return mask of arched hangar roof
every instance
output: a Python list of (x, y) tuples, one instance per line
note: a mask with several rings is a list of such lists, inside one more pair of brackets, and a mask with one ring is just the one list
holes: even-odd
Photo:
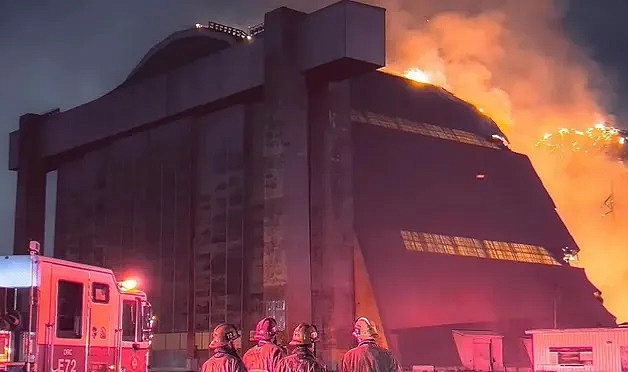
[(236, 43), (242, 41), (242, 38), (237, 36), (212, 30), (204, 26), (196, 27), (187, 29), (176, 32), (170, 35), (150, 49), (131, 72), (120, 86), (125, 86), (163, 73), (170, 70), (175, 69), (198, 59), (227, 48)]

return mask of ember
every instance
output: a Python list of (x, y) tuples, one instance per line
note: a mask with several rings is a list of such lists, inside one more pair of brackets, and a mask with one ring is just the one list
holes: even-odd
[(556, 152), (560, 153), (582, 151), (586, 153), (594, 152), (607, 154), (612, 157), (622, 159), (626, 157), (626, 149), (624, 145), (628, 134), (625, 130), (621, 130), (602, 123), (593, 126), (585, 130), (562, 128), (553, 133), (546, 133), (541, 140), (536, 143), (536, 147), (549, 149), (552, 152)]

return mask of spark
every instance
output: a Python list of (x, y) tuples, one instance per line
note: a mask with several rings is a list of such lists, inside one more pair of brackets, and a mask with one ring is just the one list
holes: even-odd
[(409, 79), (413, 80), (420, 83), (429, 84), (433, 81), (429, 74), (422, 70), (417, 68), (411, 68), (404, 73), (404, 76)]
[(604, 123), (596, 123), (592, 127), (582, 130), (567, 128), (559, 128), (555, 133), (545, 133), (542, 138), (536, 143), (536, 147), (541, 147), (546, 148), (553, 152), (563, 152), (567, 151), (576, 152), (602, 152), (619, 154), (623, 154), (626, 150), (623, 148), (626, 141), (626, 131), (615, 128)]

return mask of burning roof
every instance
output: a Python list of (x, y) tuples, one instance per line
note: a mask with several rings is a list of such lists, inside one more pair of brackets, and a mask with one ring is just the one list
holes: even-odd
[(560, 26), (560, 10), (550, 3), (528, 2), (523, 6), (502, 2), (494, 7), (476, 8), (461, 3), (444, 11), (434, 11), (426, 23), (416, 24), (426, 10), (419, 7), (399, 9), (393, 15), (396, 21), (389, 39), (393, 41), (389, 51), (389, 69), (422, 85), (436, 84), (476, 106), (479, 111), (491, 117), (508, 136), (511, 149), (529, 156), (535, 169), (556, 205), (556, 209), (581, 248), (576, 265), (585, 268), (591, 279), (605, 294), (605, 304), (621, 319), (628, 317), (628, 300), (623, 291), (628, 282), (628, 257), (625, 247), (624, 231), (628, 228), (628, 212), (623, 209), (621, 200), (628, 200), (628, 172), (623, 162), (628, 154), (626, 146), (627, 131), (616, 127), (599, 102), (603, 91), (591, 89), (593, 78), (601, 72), (591, 62), (566, 36)]

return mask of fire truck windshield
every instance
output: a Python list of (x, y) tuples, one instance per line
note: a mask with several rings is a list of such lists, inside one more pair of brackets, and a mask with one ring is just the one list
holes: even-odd
[(142, 305), (141, 323), (142, 325), (142, 335), (141, 333), (142, 341), (146, 342), (151, 340), (152, 336), (152, 332), (154, 319), (152, 312), (152, 308), (150, 302), (144, 301)]
[(134, 300), (123, 300), (122, 319), (122, 333), (123, 341), (140, 342), (146, 342), (150, 341), (152, 333), (152, 326), (153, 320), (150, 303), (138, 299)]

